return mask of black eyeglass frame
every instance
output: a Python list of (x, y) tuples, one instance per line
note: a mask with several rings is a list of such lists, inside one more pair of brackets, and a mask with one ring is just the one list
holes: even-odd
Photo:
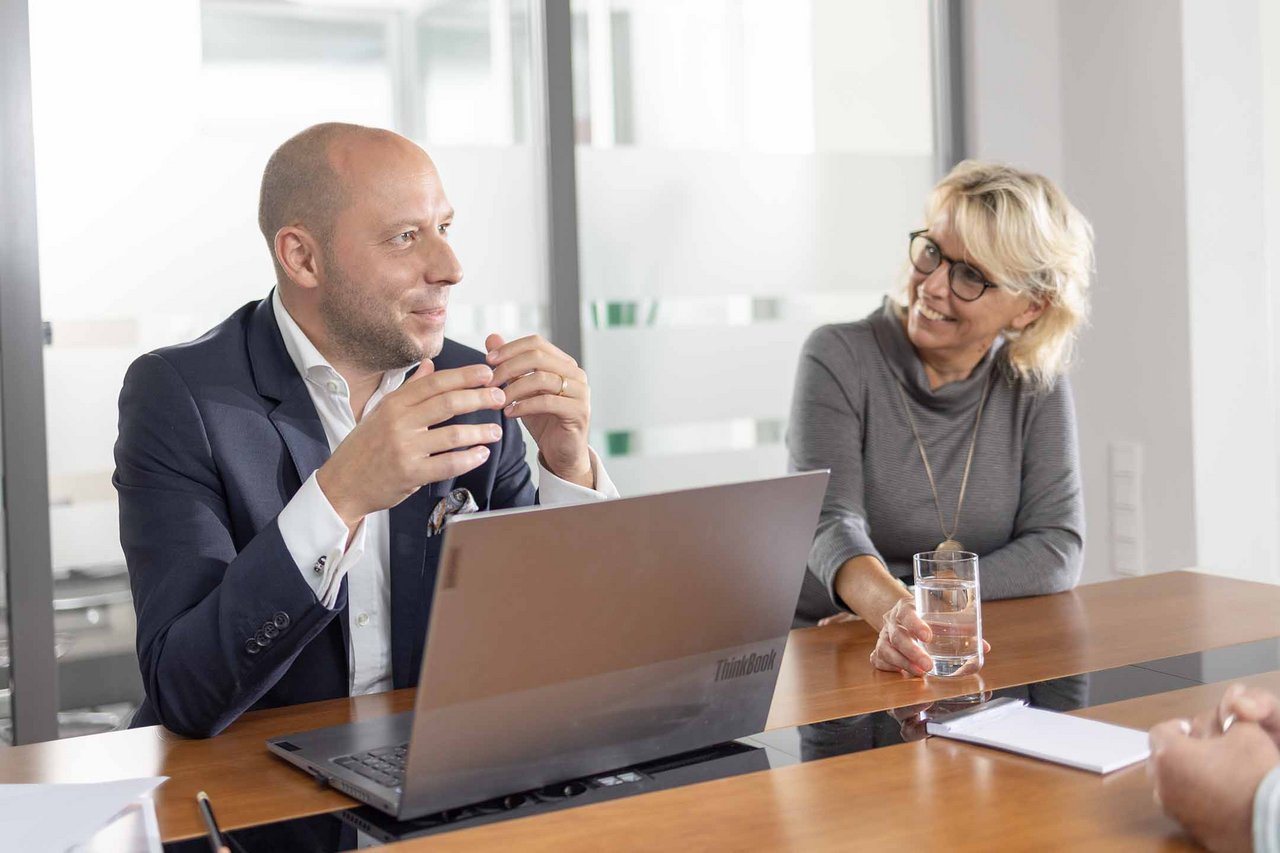
[[(914, 269), (923, 275), (929, 275), (936, 271), (937, 265), (931, 270), (923, 270), (917, 266), (912, 255), (911, 246), (918, 237), (927, 241), (935, 250), (939, 259), (939, 266), (945, 261), (948, 265), (948, 279), (949, 289), (957, 298), (967, 302), (974, 302), (981, 298), (989, 288), (996, 288), (1000, 286), (990, 281), (974, 266), (966, 262), (953, 259), (944, 255), (936, 242), (927, 235), (928, 228), (909, 232), (908, 257), (909, 261)], [(976, 296), (967, 297), (957, 290), (954, 280), (956, 269), (961, 266), (973, 271), (981, 281), (982, 289)]]

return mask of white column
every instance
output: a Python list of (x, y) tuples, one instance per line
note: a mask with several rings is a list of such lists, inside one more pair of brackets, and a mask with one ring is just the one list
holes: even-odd
[(1277, 532), (1280, 528), (1280, 503), (1277, 499), (1277, 444), (1272, 316), (1273, 291), (1268, 287), (1268, 243), (1280, 237), (1268, 232), (1264, 187), (1263, 48), (1259, 30), (1262, 12), (1258, 0), (1222, 4), (1211, 0), (1182, 0), (1182, 22), (1188, 282), (1190, 303), (1197, 536), (1200, 567), (1219, 574), (1277, 582)]

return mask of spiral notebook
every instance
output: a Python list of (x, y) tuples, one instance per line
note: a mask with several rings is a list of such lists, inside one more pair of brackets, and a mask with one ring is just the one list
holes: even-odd
[(1150, 753), (1147, 732), (1097, 721), (1029, 707), (1021, 699), (1001, 698), (970, 709), (929, 721), (926, 726), (928, 734), (966, 741), (1102, 774), (1106, 774), (1146, 759)]

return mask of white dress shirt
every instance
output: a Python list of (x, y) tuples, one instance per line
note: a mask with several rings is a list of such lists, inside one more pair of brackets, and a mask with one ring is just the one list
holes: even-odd
[[(321, 490), (314, 472), (280, 513), (277, 524), (285, 545), (321, 605), (333, 609), (343, 576), (348, 578), (348, 613), (351, 642), (348, 652), (350, 694), (355, 695), (391, 689), (390, 518), (387, 509), (364, 517), (348, 547), (349, 530)], [(326, 361), (284, 307), (276, 290), (271, 295), (275, 317), (290, 357), (304, 381), (324, 429), (331, 453), (357, 425), (345, 379)], [(539, 502), (543, 505), (576, 503), (613, 498), (619, 495), (594, 451), (589, 451), (596, 485), (594, 490), (565, 481), (539, 465)], [(410, 367), (385, 372), (380, 384), (365, 406), (366, 414), (403, 383)]]
[(1254, 799), (1252, 833), (1254, 853), (1280, 853), (1280, 767), (1275, 767), (1263, 779), (1256, 790)]

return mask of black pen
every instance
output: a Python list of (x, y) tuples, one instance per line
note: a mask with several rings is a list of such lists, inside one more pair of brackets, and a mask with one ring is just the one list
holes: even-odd
[(204, 791), (199, 791), (196, 796), (198, 806), (206, 826), (212, 853), (222, 853), (227, 850), (223, 843), (222, 835), (214, 816), (209, 798)]

